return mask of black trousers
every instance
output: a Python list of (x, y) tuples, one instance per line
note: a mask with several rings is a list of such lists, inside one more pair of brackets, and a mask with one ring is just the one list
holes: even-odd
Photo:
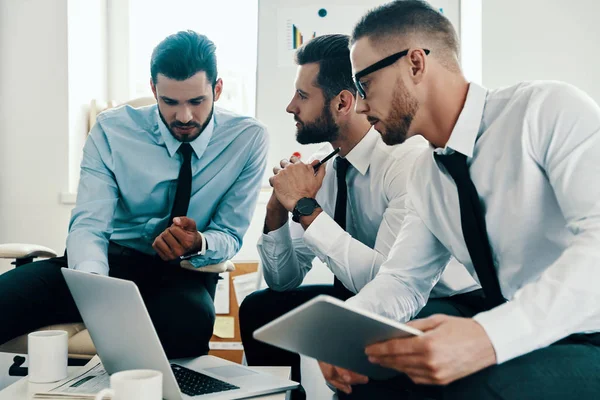
[[(386, 381), (371, 380), (368, 384), (353, 386), (351, 396), (338, 391), (339, 400), (352, 399), (441, 399), (516, 400), (520, 399), (543, 400), (561, 400), (572, 399), (583, 400), (600, 398), (600, 336), (595, 335), (573, 335), (550, 346), (519, 357), (499, 365), (492, 366), (445, 386), (435, 386), (415, 385), (405, 374)], [(445, 299), (431, 299), (418, 317), (425, 317), (435, 314), (443, 314), (466, 317), (471, 317), (480, 311), (482, 302), (477, 300), (478, 292), (456, 296)]]
[[(208, 353), (208, 343), (212, 334), (215, 317), (214, 305), (213, 301), (218, 275), (213, 273), (203, 273), (185, 270), (175, 265), (164, 262), (158, 258), (110, 243), (109, 256), (110, 276), (133, 281), (137, 284), (152, 321), (168, 358), (196, 357)], [(61, 323), (82, 322), (81, 317), (60, 270), (68, 266), (68, 259), (64, 256), (23, 265), (0, 275), (0, 344), (44, 326)]]
[(307, 285), (290, 291), (278, 292), (268, 289), (255, 292), (245, 298), (240, 308), (239, 313), (241, 336), (248, 365), (253, 366), (292, 366), (292, 380), (301, 382), (300, 365), (300, 355), (255, 340), (252, 335), (255, 330), (319, 295), (324, 294), (339, 298), (343, 300), (347, 299), (351, 293), (343, 289), (336, 288), (332, 285)]

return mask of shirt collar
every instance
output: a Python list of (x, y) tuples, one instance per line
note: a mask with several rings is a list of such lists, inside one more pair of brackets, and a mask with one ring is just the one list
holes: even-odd
[(456, 151), (468, 157), (473, 157), (475, 143), (478, 136), (482, 120), (487, 94), (487, 89), (475, 83), (470, 83), (466, 101), (453, 130), (444, 150), (437, 153), (449, 153), (452, 151)]
[[(198, 137), (190, 143), (191, 146), (198, 159), (201, 158), (207, 147), (213, 134), (216, 123), (214, 113), (209, 123)], [(157, 109), (157, 115), (159, 130), (169, 153), (170, 157), (173, 157), (177, 152), (182, 143), (173, 136), (158, 114), (158, 106)]]
[(372, 157), (374, 153), (374, 149), (380, 136), (378, 132), (372, 127), (361, 140), (346, 156), (346, 158), (355, 169), (358, 170), (361, 175), (365, 175), (370, 165)]

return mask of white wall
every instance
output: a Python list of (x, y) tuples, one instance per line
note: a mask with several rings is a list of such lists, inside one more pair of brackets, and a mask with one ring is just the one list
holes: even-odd
[(76, 192), (79, 179), (79, 168), (82, 157), (82, 151), (89, 128), (89, 111), (91, 99), (107, 99), (107, 7), (106, 0), (68, 0), (68, 78), (69, 132), (68, 142), (69, 146), (69, 193)]
[[(0, 243), (13, 242), (26, 242), (42, 244), (63, 253), (72, 204), (63, 204), (61, 194), (72, 192), (76, 185), (82, 146), (86, 136), (88, 107), (92, 98), (106, 98), (106, 0), (0, 0)], [(10, 264), (2, 259), (0, 269), (4, 269)]]
[(502, 87), (524, 80), (553, 79), (569, 82), (584, 90), (600, 103), (600, 54), (599, 50), (600, 26), (597, 19), (600, 14), (600, 1), (596, 0), (483, 0), (483, 84), (490, 88)]
[(63, 251), (70, 210), (71, 207), (59, 204), (59, 194), (68, 188), (68, 99), (67, 62), (67, 0), (0, 0), (0, 242), (35, 242)]

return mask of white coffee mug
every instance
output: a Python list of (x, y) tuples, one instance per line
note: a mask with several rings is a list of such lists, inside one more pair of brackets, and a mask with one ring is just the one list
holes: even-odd
[(163, 376), (162, 372), (153, 370), (129, 370), (113, 374), (110, 378), (111, 389), (104, 389), (96, 395), (95, 400), (103, 400), (108, 395), (113, 400), (161, 400), (163, 393), (162, 389), (163, 383)]
[(62, 330), (50, 330), (46, 331), (39, 331), (28, 334), (28, 357), (29, 355), (28, 373), (29, 381), (33, 383), (45, 383), (56, 382), (66, 378), (67, 374), (68, 348), (68, 335), (66, 331)]

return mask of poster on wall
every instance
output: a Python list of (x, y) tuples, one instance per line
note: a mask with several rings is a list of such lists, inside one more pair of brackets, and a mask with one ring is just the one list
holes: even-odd
[[(311, 39), (321, 35), (336, 33), (350, 34), (354, 26), (366, 12), (369, 7), (327, 6), (322, 7), (315, 5), (301, 7), (279, 8), (277, 13), (278, 27), (278, 67), (295, 66), (294, 55), (296, 50)], [(459, 34), (459, 0), (430, 0), (431, 5), (448, 17)]]
[(351, 7), (333, 6), (329, 7), (309, 6), (304, 7), (286, 8), (278, 8), (278, 64), (280, 67), (295, 66), (294, 59), (294, 55), (296, 50), (311, 39), (321, 35), (336, 33), (350, 34), (352, 29), (356, 23), (365, 12), (365, 8), (361, 7)]
[[(294, 55), (297, 49), (310, 40), (318, 36), (333, 33), (351, 34), (352, 28), (367, 11), (367, 7), (343, 7), (339, 6), (323, 7), (314, 5), (301, 7), (283, 7), (278, 9), (277, 14), (278, 25), (277, 29), (278, 65), (282, 67), (294, 66)], [(459, 6), (460, 0), (430, 0), (429, 3), (447, 17), (454, 26), (460, 36), (460, 14)]]

